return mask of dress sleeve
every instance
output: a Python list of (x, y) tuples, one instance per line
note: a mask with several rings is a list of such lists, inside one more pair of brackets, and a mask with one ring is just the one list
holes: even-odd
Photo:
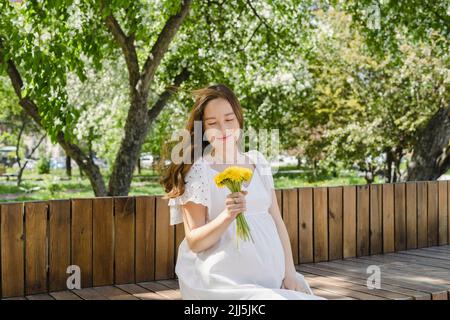
[(201, 157), (192, 165), (185, 177), (185, 190), (183, 194), (177, 197), (169, 199), (168, 203), (170, 210), (170, 225), (174, 225), (183, 222), (182, 205), (190, 201), (206, 206), (209, 209), (211, 205), (209, 183), (207, 176), (207, 172)]

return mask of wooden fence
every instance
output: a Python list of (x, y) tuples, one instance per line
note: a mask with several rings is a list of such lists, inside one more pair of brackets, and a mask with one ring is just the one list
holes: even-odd
[[(66, 289), (67, 269), (69, 265), (78, 265), (81, 269), (81, 287), (130, 283), (175, 278), (174, 270), (178, 246), (184, 237), (183, 225), (170, 226), (167, 201), (158, 196), (103, 198), (59, 200), (1, 204), (0, 227), (0, 253), (1, 297), (20, 296)], [(318, 262), (344, 258), (369, 255), (450, 243), (450, 181), (430, 181), (401, 183), (330, 187), (309, 187), (276, 190), (278, 200), (289, 234), (295, 263)]]

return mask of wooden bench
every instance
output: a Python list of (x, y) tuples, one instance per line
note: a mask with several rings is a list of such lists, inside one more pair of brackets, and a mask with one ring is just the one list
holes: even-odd
[[(450, 207), (450, 187), (448, 181), (423, 181), (403, 183), (349, 186), (276, 189), (276, 195), (288, 232), (297, 270), (307, 278), (316, 294), (331, 299), (448, 299), (450, 286)], [(184, 238), (183, 224), (170, 227), (168, 202), (159, 196), (136, 196), (42, 201), (0, 204), (0, 280), (2, 298), (39, 299), (77, 298), (180, 299), (174, 271), (178, 246)], [(80, 266), (82, 290), (67, 290), (66, 281), (69, 276), (66, 272), (69, 265)], [(365, 285), (368, 277), (367, 267), (377, 265), (381, 272), (381, 289), (370, 289)]]
[[(361, 258), (355, 258), (308, 264), (297, 265), (297, 271), (303, 274), (311, 286), (314, 293), (331, 300), (450, 300), (450, 245), (418, 249), (389, 254), (377, 255)], [(87, 288), (79, 290), (66, 290), (5, 299), (38, 300), (160, 300), (181, 300), (177, 279), (128, 284), (103, 286)], [(378, 265), (381, 270), (381, 289), (369, 289), (366, 284), (367, 278), (367, 267), (371, 265)]]

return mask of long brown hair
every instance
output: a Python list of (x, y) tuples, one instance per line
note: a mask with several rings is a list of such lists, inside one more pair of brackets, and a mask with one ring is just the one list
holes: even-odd
[[(167, 199), (176, 197), (182, 195), (185, 190), (185, 177), (192, 165), (195, 161), (194, 157), (197, 153), (193, 152), (197, 149), (201, 147), (201, 155), (203, 155), (206, 148), (210, 145), (209, 141), (204, 141), (201, 138), (201, 146), (195, 145), (194, 134), (194, 121), (200, 121), (202, 125), (202, 138), (205, 132), (203, 118), (205, 109), (209, 101), (219, 98), (226, 99), (230, 104), (239, 123), (240, 129), (243, 129), (244, 123), (244, 119), (242, 109), (239, 101), (234, 93), (230, 88), (223, 84), (218, 84), (194, 90), (192, 92), (195, 96), (195, 103), (189, 114), (188, 120), (185, 129), (189, 132), (190, 136), (189, 143), (190, 145), (183, 149), (189, 153), (189, 163), (182, 162), (178, 164), (171, 162), (165, 170), (160, 181), (166, 193), (163, 198)], [(166, 152), (167, 155), (172, 152)], [(170, 144), (165, 145), (169, 146)]]

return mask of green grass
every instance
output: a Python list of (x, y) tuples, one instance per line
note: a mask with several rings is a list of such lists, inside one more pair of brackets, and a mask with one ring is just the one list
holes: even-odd
[[(65, 175), (64, 170), (52, 170), (51, 174), (40, 175), (36, 172), (32, 171), (26, 171), (21, 188), (17, 187), (14, 180), (6, 181), (3, 177), (0, 181), (0, 202), (29, 201), (57, 199), (80, 198), (95, 197), (87, 177), (80, 177), (78, 170), (74, 170), (72, 178), (69, 180)], [(353, 174), (342, 174), (337, 177), (328, 176), (312, 177), (305, 174), (276, 172), (274, 179), (276, 188), (287, 188), (311, 186), (328, 186), (349, 185), (366, 184), (364, 179)], [(151, 170), (143, 170), (141, 175), (134, 177), (132, 183), (129, 195), (133, 196), (142, 195), (164, 195), (163, 187), (158, 183), (158, 176)], [(292, 170), (296, 167), (285, 167), (278, 170)], [(39, 188), (39, 190), (33, 190), (33, 188)]]

